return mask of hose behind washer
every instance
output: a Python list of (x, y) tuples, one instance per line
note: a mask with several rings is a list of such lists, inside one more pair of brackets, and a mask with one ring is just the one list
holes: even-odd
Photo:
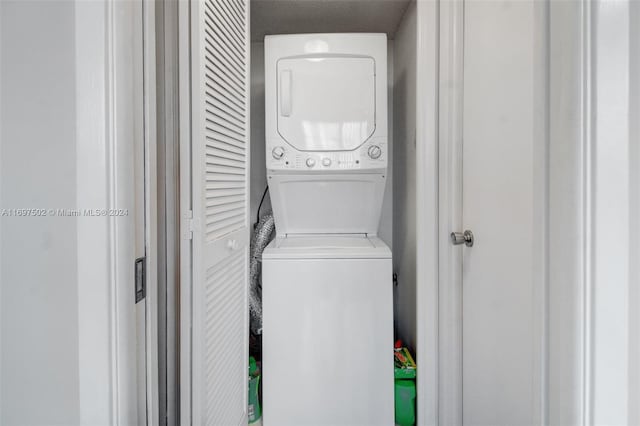
[(275, 224), (273, 214), (269, 211), (260, 219), (255, 228), (250, 247), (250, 258), (249, 269), (250, 277), (249, 300), (250, 322), (250, 329), (253, 334), (260, 335), (262, 331), (262, 303), (261, 294), (262, 286), (261, 277), (262, 255), (263, 251), (273, 238), (275, 229)]

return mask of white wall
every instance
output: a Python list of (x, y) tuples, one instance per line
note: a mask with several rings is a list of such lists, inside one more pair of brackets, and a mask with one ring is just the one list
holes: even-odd
[[(250, 210), (252, 221), (255, 221), (256, 215), (260, 200), (266, 186), (266, 173), (265, 150), (265, 104), (264, 96), (265, 92), (264, 75), (264, 42), (253, 42), (251, 45), (251, 74), (250, 79), (251, 85), (250, 92), (251, 112), (250, 110), (251, 124), (251, 154)], [(262, 207), (261, 213), (271, 208), (269, 194), (265, 198), (265, 202)]]
[[(133, 150), (135, 113), (132, 105), (140, 101), (133, 93), (133, 39), (134, 26), (134, 2), (0, 1), (0, 209), (45, 209), (46, 217), (0, 217), (0, 424), (95, 425), (136, 423), (135, 332), (133, 293)], [(51, 215), (50, 209), (78, 209), (127, 208), (131, 215), (118, 217), (91, 216), (69, 217)]]
[(388, 40), (387, 61), (388, 94), (387, 101), (388, 106), (387, 117), (388, 141), (388, 162), (387, 177), (379, 227), (378, 236), (393, 250), (393, 219), (394, 211), (393, 207), (394, 199), (393, 193), (394, 187), (394, 154), (395, 150), (394, 127), (394, 62), (395, 40)]
[(393, 256), (394, 270), (398, 275), (398, 286), (395, 290), (395, 312), (398, 336), (413, 349), (416, 345), (416, 160), (416, 80), (417, 6), (413, 1), (407, 9), (395, 37), (393, 85), (394, 91), (394, 152), (393, 213), (394, 217), (393, 228)]
[[(265, 142), (264, 143), (265, 125), (264, 94), (265, 90), (264, 81), (264, 42), (252, 42), (251, 47), (251, 176), (250, 203), (251, 220), (255, 221), (258, 207), (266, 185)], [(392, 171), (393, 161), (393, 41), (388, 41), (388, 79), (389, 83), (388, 100), (389, 108), (388, 112), (389, 154), (387, 179), (379, 229), (379, 237), (391, 247), (392, 243), (393, 199), (393, 175)], [(260, 213), (271, 208), (268, 193)]]
[[(630, 218), (629, 227), (631, 231), (629, 237), (630, 244), (629, 251), (630, 260), (629, 291), (629, 305), (630, 309), (629, 318), (629, 401), (640, 401), (640, 261), (640, 199), (640, 120), (631, 118), (629, 131), (630, 185), (630, 203), (629, 214)], [(640, 2), (630, 2), (629, 11), (630, 61), (629, 72), (630, 76), (629, 107), (630, 117), (640, 117)], [(632, 402), (629, 406), (628, 424), (640, 424), (640, 404)]]
[[(0, 424), (77, 424), (79, 420), (78, 324), (77, 221), (73, 218), (37, 217), (0, 217), (1, 344), (2, 356), (0, 362)], [(0, 95), (0, 208), (73, 208), (76, 204), (76, 177), (75, 8), (73, 2), (1, 2), (0, 6), (1, 54)]]
[(639, 113), (638, 86), (640, 79), (638, 72), (639, 55), (637, 38), (638, 10), (633, 1), (613, 2), (602, 0), (596, 2), (593, 8), (593, 38), (591, 110), (592, 114), (590, 149), (589, 220), (591, 228), (589, 314), (590, 345), (587, 359), (589, 363), (588, 420), (596, 424), (638, 424), (638, 396), (640, 360), (638, 356), (638, 317), (640, 309), (638, 298), (638, 247), (637, 243), (639, 188), (637, 171), (640, 167), (638, 155), (638, 125)]

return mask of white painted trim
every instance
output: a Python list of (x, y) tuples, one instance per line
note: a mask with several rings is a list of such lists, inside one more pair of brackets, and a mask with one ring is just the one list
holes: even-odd
[(593, 123), (593, 93), (594, 87), (593, 72), (595, 68), (593, 61), (593, 13), (594, 2), (583, 2), (581, 10), (581, 28), (580, 32), (582, 52), (581, 75), (582, 90), (580, 102), (581, 116), (581, 166), (582, 174), (580, 182), (582, 201), (580, 216), (580, 221), (583, 235), (580, 248), (582, 271), (581, 293), (582, 299), (582, 316), (580, 325), (583, 333), (582, 337), (581, 358), (582, 371), (581, 406), (581, 418), (585, 425), (593, 425), (593, 317), (593, 294), (594, 288), (593, 275), (594, 271), (593, 210), (593, 165), (594, 134)]
[(547, 306), (547, 340), (546, 413), (548, 425), (589, 424), (588, 399), (589, 341), (591, 250), (590, 176), (591, 172), (590, 148), (591, 132), (591, 58), (590, 2), (549, 2), (549, 59), (548, 165)]
[(142, 0), (143, 35), (143, 85), (144, 118), (145, 174), (144, 178), (145, 198), (145, 226), (146, 280), (146, 343), (146, 391), (147, 425), (154, 426), (159, 425), (158, 372), (158, 304), (157, 253), (158, 249), (157, 226), (158, 207), (157, 202), (157, 152), (156, 121), (156, 64), (155, 51), (156, 47), (155, 36), (155, 2), (150, 0)]
[[(243, 346), (244, 366), (244, 371), (249, 372), (249, 348), (250, 326), (249, 299), (249, 289), (250, 281), (249, 262), (250, 244), (252, 233), (251, 229), (252, 220), (250, 200), (251, 188), (251, 101), (251, 0), (244, 0), (246, 9), (245, 16), (245, 42), (244, 47), (246, 52), (245, 73), (246, 100), (247, 104), (246, 109), (246, 132), (245, 141), (247, 149), (245, 162), (246, 166), (245, 176), (246, 182), (245, 222), (245, 226), (247, 231), (245, 257), (246, 261), (245, 292), (244, 297), (245, 303), (244, 348)], [(245, 408), (243, 418), (240, 423), (241, 426), (248, 422), (248, 408), (249, 404), (248, 381), (244, 393), (244, 404)]]
[[(137, 4), (133, 2), (96, 2), (107, 10), (107, 51), (108, 131), (109, 137), (113, 138), (107, 149), (111, 151), (107, 155), (111, 186), (109, 190), (112, 206), (128, 205), (134, 208), (135, 186), (133, 185), (135, 177), (134, 148), (137, 136), (134, 117), (138, 109), (136, 103), (142, 100), (135, 98), (134, 86), (136, 81), (131, 60), (135, 54), (135, 48), (131, 40), (141, 36), (135, 30), (139, 28), (135, 21)], [(132, 265), (135, 259), (135, 241), (132, 237), (135, 232), (135, 219), (132, 215), (130, 224), (125, 224), (116, 217), (111, 217), (112, 237), (116, 242), (111, 249), (111, 253), (116, 283), (111, 290), (115, 301), (114, 324), (114, 340), (113, 347), (115, 363), (114, 391), (117, 404), (116, 414), (113, 421), (116, 424), (130, 424), (137, 421), (137, 379), (136, 334), (135, 299), (132, 294), (134, 279)], [(133, 420), (129, 417), (132, 413), (136, 415)], [(81, 423), (92, 424), (88, 421)]]
[(577, 409), (584, 425), (607, 424), (638, 424), (638, 391), (640, 387), (638, 347), (638, 240), (638, 175), (640, 160), (638, 146), (638, 106), (640, 102), (640, 78), (637, 73), (640, 60), (637, 38), (637, 27), (640, 11), (633, 1), (612, 2), (598, 0), (583, 4), (580, 19), (581, 60), (580, 69), (581, 97), (578, 102), (581, 120), (579, 145), (582, 151), (580, 184), (581, 194), (580, 216), (583, 235), (580, 245), (582, 305), (583, 311), (580, 320), (581, 341), (582, 393)]
[[(0, 115), (0, 135), (4, 134), (3, 128), (3, 124), (2, 115)], [(3, 338), (0, 338), (0, 353), (7, 353), (3, 349)], [(3, 415), (3, 406), (4, 404), (0, 402), (0, 419), (5, 418)], [(0, 22), (2, 22), (3, 18), (4, 9), (0, 6)], [(3, 70), (3, 56), (4, 55), (0, 54), (0, 70)], [(0, 84), (0, 100), (4, 96), (3, 91), (3, 86), (4, 85)], [(0, 401), (4, 401), (3, 394), (3, 390), (1, 385), (0, 387)], [(2, 292), (3, 288), (0, 285), (0, 306), (2, 306)], [(2, 249), (3, 245), (0, 243), (0, 258), (3, 258), (4, 255)], [(0, 46), (4, 45), (3, 44), (3, 35), (0, 31)], [(4, 238), (2, 234), (2, 227), (0, 227), (0, 242)], [(2, 262), (0, 262), (0, 277), (4, 276), (2, 272)], [(2, 161), (2, 150), (0, 150), (0, 166), (3, 162)], [(1, 191), (2, 187), (0, 184), (0, 200), (3, 199)], [(0, 169), (0, 178), (2, 178), (2, 172)]]
[(439, 324), (438, 289), (439, 283), (438, 268), (438, 237), (438, 96), (438, 25), (439, 2), (428, 0), (417, 0), (417, 51), (416, 144), (416, 218), (417, 245), (416, 250), (417, 265), (416, 278), (417, 363), (418, 367), (417, 382), (417, 425), (440, 425), (438, 408), (439, 358), (438, 330)]
[(462, 352), (462, 250), (450, 243), (448, 236), (451, 232), (463, 230), (462, 215), (462, 172), (463, 94), (464, 23), (464, 0), (441, 2), (439, 17), (439, 100), (438, 104), (439, 116), (438, 156), (439, 180), (438, 197), (439, 233), (438, 248), (440, 257), (438, 266), (440, 287), (438, 300), (440, 312), (439, 317), (439, 396), (439, 424), (452, 425), (463, 425)]
[(205, 263), (204, 240), (201, 236), (204, 225), (200, 219), (205, 216), (201, 214), (204, 183), (202, 178), (205, 165), (200, 159), (199, 154), (204, 157), (205, 148), (200, 144), (200, 137), (204, 138), (204, 127), (206, 111), (201, 107), (200, 98), (207, 94), (199, 92), (201, 82), (205, 81), (204, 77), (205, 69), (203, 65), (205, 46), (205, 12), (206, 2), (190, 1), (189, 28), (190, 39), (189, 46), (190, 58), (189, 62), (190, 94), (189, 102), (190, 120), (188, 124), (190, 128), (190, 175), (188, 181), (191, 197), (191, 212), (193, 220), (189, 224), (193, 232), (192, 236), (190, 256), (191, 277), (190, 281), (181, 281), (181, 288), (190, 287), (190, 299), (189, 321), (191, 325), (190, 348), (189, 354), (191, 365), (190, 374), (190, 418), (193, 425), (197, 426), (204, 421), (201, 407), (205, 406), (201, 384), (203, 379), (196, 374), (201, 372), (203, 347), (203, 340), (196, 335), (202, 335), (204, 317), (198, 314), (198, 304), (195, 300), (195, 296), (205, 279)]
[(133, 294), (134, 228), (133, 208), (134, 194), (134, 174), (133, 151), (135, 132), (133, 121), (134, 103), (132, 99), (133, 75), (130, 59), (133, 53), (135, 2), (79, 2), (75, 4), (76, 39), (77, 161), (77, 204), (79, 208), (129, 209), (129, 216), (95, 217), (78, 217), (78, 294), (80, 409), (79, 424), (136, 424), (137, 418), (136, 366), (135, 303)]
[[(159, 405), (160, 417), (168, 425), (178, 424), (179, 406), (179, 295), (178, 291), (179, 279), (179, 189), (179, 141), (178, 134), (180, 126), (178, 112), (179, 87), (178, 82), (178, 2), (174, 1), (156, 3), (156, 38), (159, 49), (157, 82), (158, 82), (158, 146), (158, 222), (159, 226), (158, 277), (159, 294), (158, 301), (165, 306), (159, 306), (159, 334), (164, 333), (164, 345), (158, 349), (164, 352), (165, 362), (160, 367)], [(164, 368), (164, 378), (161, 372)]]
[[(631, 244), (629, 253), (631, 261), (630, 280), (631, 285), (629, 297), (629, 348), (629, 376), (630, 380), (629, 389), (629, 401), (640, 401), (640, 284), (640, 256), (640, 143), (631, 143), (630, 148), (630, 180), (631, 184), (630, 193), (630, 238)], [(640, 117), (640, 2), (630, 2), (630, 96), (629, 113), (631, 117)], [(640, 425), (640, 404), (629, 404), (628, 424)], [(631, 120), (629, 137), (630, 141), (640, 141), (640, 120)]]
[(192, 269), (191, 265), (192, 243), (190, 236), (190, 214), (192, 207), (191, 180), (191, 36), (191, 6), (189, 1), (179, 1), (178, 44), (179, 66), (179, 112), (180, 178), (180, 297), (180, 372), (179, 376), (180, 386), (180, 424), (186, 426), (191, 424), (192, 393), (191, 384), (191, 366), (192, 362), (191, 345), (192, 291), (191, 287), (192, 279)]
[(533, 51), (534, 59), (533, 80), (534, 106), (533, 127), (535, 143), (533, 149), (533, 205), (532, 278), (533, 289), (532, 294), (533, 339), (532, 346), (534, 352), (532, 370), (532, 402), (533, 425), (548, 425), (547, 397), (548, 373), (548, 293), (549, 277), (548, 273), (549, 199), (549, 30), (549, 3), (544, 1), (534, 3), (534, 42)]
[(640, 283), (631, 280), (632, 269), (639, 260), (630, 258), (632, 250), (632, 224), (637, 218), (631, 216), (633, 200), (633, 172), (632, 147), (637, 147), (639, 141), (631, 139), (630, 131), (639, 118), (632, 115), (632, 79), (639, 77), (631, 73), (631, 46), (632, 38), (631, 1), (614, 2), (599, 0), (590, 3), (591, 44), (589, 65), (591, 82), (588, 102), (591, 106), (589, 117), (591, 121), (587, 177), (589, 178), (587, 211), (590, 215), (588, 224), (591, 234), (588, 241), (590, 276), (587, 282), (590, 297), (587, 315), (588, 344), (587, 349), (587, 388), (586, 399), (588, 424), (630, 424), (630, 407), (638, 404), (637, 400), (630, 399), (631, 365), (639, 359), (631, 359), (630, 332), (635, 324), (630, 323), (634, 306), (631, 298), (632, 288)]
[[(78, 250), (79, 396), (79, 422), (84, 424), (113, 423), (119, 419), (127, 420), (121, 416), (122, 408), (117, 395), (127, 395), (136, 401), (135, 383), (130, 387), (119, 381), (118, 362), (120, 354), (128, 365), (135, 366), (135, 336), (119, 334), (118, 325), (118, 306), (117, 291), (118, 283), (126, 285), (128, 280), (120, 281), (118, 262), (126, 260), (127, 253), (133, 254), (132, 244), (118, 248), (118, 235), (112, 220), (79, 217), (77, 238)], [(77, 148), (77, 206), (110, 206), (114, 204), (113, 194), (118, 181), (114, 175), (115, 147), (118, 141), (114, 116), (115, 93), (120, 86), (115, 86), (114, 53), (114, 23), (112, 10), (97, 2), (93, 3), (79, 3), (75, 5), (76, 33), (76, 95), (77, 115), (76, 132), (78, 141)], [(118, 353), (115, 344), (119, 340), (122, 346), (133, 348), (130, 352)], [(132, 219), (127, 218), (119, 229), (133, 229)], [(120, 319), (135, 326), (135, 319), (130, 315)], [(136, 419), (134, 403), (132, 407), (134, 415), (129, 418), (133, 423)], [(100, 247), (100, 252), (94, 252), (94, 247)]]

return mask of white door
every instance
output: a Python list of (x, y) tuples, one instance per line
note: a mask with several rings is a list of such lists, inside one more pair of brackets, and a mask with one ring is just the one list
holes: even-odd
[[(182, 399), (182, 411), (192, 425), (236, 425), (246, 422), (248, 345), (248, 307), (247, 302), (249, 231), (249, 95), (249, 37), (248, 33), (249, 0), (206, 0), (190, 2), (190, 54), (190, 150), (190, 210), (183, 210), (183, 214), (192, 215), (191, 228), (190, 282), (182, 279), (182, 289), (190, 284), (190, 296), (181, 313), (184, 321), (190, 321), (190, 327), (183, 327), (181, 341), (191, 346), (181, 353), (188, 354), (190, 365), (182, 364), (182, 374), (190, 374), (190, 389), (182, 389), (192, 400)], [(191, 310), (188, 318), (184, 309)]]
[(462, 312), (463, 423), (467, 425), (527, 425), (535, 423), (540, 407), (540, 367), (542, 317), (539, 313), (543, 282), (541, 278), (542, 216), (544, 203), (536, 201), (539, 193), (544, 190), (544, 163), (540, 154), (544, 146), (544, 103), (544, 62), (540, 53), (545, 46), (538, 39), (545, 29), (535, 2), (467, 0), (464, 9), (464, 54), (463, 77), (462, 224), (475, 235), (474, 247), (463, 247)]

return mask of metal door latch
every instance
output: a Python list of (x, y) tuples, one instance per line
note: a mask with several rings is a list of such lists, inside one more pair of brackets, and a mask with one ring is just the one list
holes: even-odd
[(467, 247), (472, 247), (474, 243), (474, 235), (470, 230), (466, 230), (462, 233), (458, 232), (453, 232), (450, 234), (450, 238), (453, 245), (460, 245), (464, 243)]
[(146, 257), (141, 257), (135, 260), (135, 270), (134, 268), (135, 277), (134, 281), (135, 287), (135, 304), (142, 300), (146, 297)]

